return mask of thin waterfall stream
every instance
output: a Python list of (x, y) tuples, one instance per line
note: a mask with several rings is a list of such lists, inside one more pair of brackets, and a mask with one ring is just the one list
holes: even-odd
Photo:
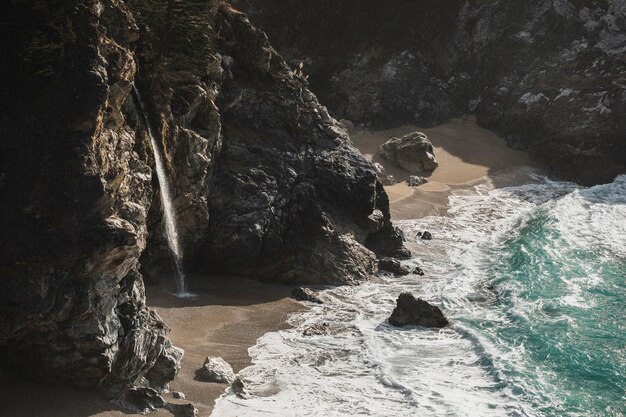
[(172, 199), (171, 189), (164, 162), (157, 142), (153, 133), (148, 119), (138, 90), (134, 82), (132, 85), (133, 95), (138, 109), (149, 136), (154, 155), (157, 175), (162, 199), (162, 205), (165, 224), (166, 239), (175, 265), (175, 274), (177, 291), (174, 295), (181, 298), (185, 298), (194, 297), (195, 295), (187, 291), (185, 276), (182, 265), (183, 257), (183, 252), (180, 244), (178, 232), (178, 227)]

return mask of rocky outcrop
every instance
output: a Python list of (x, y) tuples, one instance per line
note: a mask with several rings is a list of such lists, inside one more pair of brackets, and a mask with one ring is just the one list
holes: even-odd
[(381, 145), (378, 154), (389, 162), (394, 163), (406, 171), (412, 174), (419, 174), (430, 173), (438, 167), (438, 163), (435, 158), (433, 145), (425, 134), (421, 132), (414, 132), (405, 135), (399, 138), (392, 138)]
[(438, 307), (432, 305), (421, 299), (417, 299), (410, 293), (406, 292), (401, 294), (397, 300), (397, 304), (388, 320), (391, 325), (396, 326), (417, 325), (427, 327), (435, 327), (439, 328), (447, 326), (449, 322)]
[(6, 85), (0, 104), (1, 124), (0, 199), (2, 206), (0, 248), (0, 367), (8, 373), (52, 383), (125, 390), (147, 373), (169, 350), (168, 329), (156, 313), (147, 308), (138, 259), (149, 240), (148, 213), (154, 198), (148, 144), (130, 95), (131, 84), (137, 73), (137, 61), (127, 45), (139, 36), (139, 30), (126, 5), (120, 2), (44, 2), (3, 3), (1, 16), (4, 51), (1, 72)]
[(213, 175), (213, 184), (208, 197), (210, 214), (208, 235), (205, 243), (198, 252), (199, 267), (208, 270), (233, 272), (265, 280), (319, 284), (353, 284), (363, 281), (375, 270), (376, 257), (373, 251), (379, 250), (378, 242), (384, 242), (385, 252), (404, 254), (404, 248), (391, 224), (386, 196), (371, 165), (351, 144), (346, 132), (307, 89), (305, 82), (292, 71), (270, 46), (264, 33), (254, 29), (244, 15), (228, 9), (222, 9), (219, 29), (222, 39), (219, 47), (229, 63), (218, 100), (221, 113), (224, 144)]
[[(0, 249), (0, 368), (4, 372), (41, 381), (89, 387), (101, 387), (139, 404), (152, 399), (149, 387), (131, 388), (145, 382), (161, 390), (176, 373), (182, 353), (167, 340), (168, 329), (156, 313), (146, 306), (143, 277), (153, 278), (170, 266), (152, 148), (146, 132), (149, 124), (155, 134), (169, 176), (186, 266), (194, 266), (204, 272), (218, 271), (283, 282), (360, 283), (376, 270), (376, 253), (407, 255), (400, 233), (391, 225), (387, 197), (371, 165), (353, 148), (345, 131), (308, 90), (303, 76), (293, 72), (246, 17), (219, 0), (200, 2), (164, 2), (156, 0), (44, 0), (2, 3), (0, 17), (0, 35), (4, 45), (1, 71), (6, 87), (0, 99), (0, 199), (2, 206)], [(140, 93), (145, 113), (131, 94), (134, 85)]]
[(319, 304), (323, 303), (315, 293), (311, 290), (306, 288), (300, 287), (293, 289), (292, 294), (296, 300), (303, 301), (307, 301)]
[(466, 113), (476, 113), (480, 124), (504, 135), (512, 146), (526, 150), (552, 173), (587, 184), (612, 181), (617, 174), (626, 172), (626, 90), (626, 7), (623, 1), (535, 0), (531, 1), (499, 0), (487, 3), (470, 0), (454, 0), (443, 3), (432, 0), (417, 1), (399, 0), (388, 8), (373, 0), (360, 1), (358, 8), (349, 0), (233, 0), (234, 4), (251, 13), (253, 21), (267, 31), (271, 40), (294, 66), (303, 61), (312, 88), (337, 116), (367, 127), (384, 128), (410, 123), (427, 127)]
[(395, 259), (387, 258), (383, 258), (379, 260), (379, 270), (383, 271), (387, 271), (395, 275), (403, 276), (408, 274), (412, 271), (404, 265), (399, 261)]

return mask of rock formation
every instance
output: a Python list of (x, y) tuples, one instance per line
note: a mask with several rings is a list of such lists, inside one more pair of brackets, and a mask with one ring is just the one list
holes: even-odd
[(425, 134), (421, 132), (414, 132), (405, 135), (399, 138), (392, 138), (381, 145), (378, 154), (389, 162), (394, 163), (406, 171), (412, 174), (422, 174), (431, 172), (438, 167), (438, 163), (435, 158), (433, 145)]
[[(0, 7), (0, 37), (3, 47), (0, 71), (5, 85), (0, 101), (0, 199), (2, 206), (0, 248), (0, 368), (4, 372), (45, 382), (103, 388), (139, 403), (151, 400), (149, 388), (131, 388), (141, 380), (162, 389), (177, 371), (182, 353), (169, 342), (167, 325), (146, 305), (142, 273), (150, 279), (169, 267), (154, 160), (143, 115), (156, 135), (167, 166), (186, 264), (205, 272), (219, 271), (284, 282), (359, 283), (376, 270), (376, 255), (406, 255), (401, 234), (391, 225), (387, 198), (372, 166), (352, 146), (347, 134), (308, 90), (303, 76), (292, 71), (270, 45), (264, 33), (254, 28), (245, 16), (220, 0), (169, 2), (154, 0), (42, 0), (3, 3)], [(146, 114), (142, 114), (131, 92), (134, 84), (141, 94)]]
[(417, 299), (410, 293), (406, 292), (401, 294), (397, 300), (397, 305), (389, 318), (389, 323), (394, 326), (417, 325), (427, 327), (437, 327), (439, 328), (447, 326), (449, 322), (438, 307), (432, 305), (421, 299)]
[(348, 0), (233, 0), (234, 4), (251, 13), (253, 22), (267, 32), (272, 41), (294, 66), (301, 62), (313, 89), (335, 115), (372, 128), (386, 128), (408, 123), (428, 127), (466, 113), (476, 113), (480, 124), (505, 136), (511, 146), (526, 150), (551, 173), (586, 184), (612, 181), (616, 175), (626, 171), (626, 62), (626, 4), (622, 1), (534, 0), (530, 1), (498, 0), (486, 3), (472, 0), (452, 0), (444, 3), (433, 0), (399, 0), (388, 6), (374, 0), (362, 0), (358, 5)]
[(319, 298), (316, 293), (309, 289), (300, 287), (296, 287), (292, 292), (292, 294), (296, 300), (303, 301), (307, 301), (319, 304), (324, 304)]
[(205, 381), (212, 382), (229, 384), (235, 381), (235, 374), (232, 367), (220, 357), (207, 357), (202, 367), (198, 370), (197, 375)]

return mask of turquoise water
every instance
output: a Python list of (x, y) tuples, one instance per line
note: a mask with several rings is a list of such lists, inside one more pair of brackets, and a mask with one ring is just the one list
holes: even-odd
[(486, 249), (491, 258), (485, 269), (490, 278), (489, 283), (496, 296), (492, 307), (501, 313), (494, 319), (474, 318), (460, 319), (484, 334), (491, 344), (497, 345), (504, 351), (523, 351), (520, 361), (501, 364), (503, 377), (513, 385), (513, 391), (545, 416), (615, 416), (626, 411), (626, 256), (625, 212), (626, 198), (626, 182), (622, 176), (616, 183), (585, 190), (578, 190), (537, 206), (521, 217), (519, 227), (512, 228), (506, 238)]
[[(427, 272), (424, 277), (411, 274), (404, 277), (379, 276), (379, 281), (358, 286), (327, 289), (319, 294), (325, 303), (290, 316), (291, 329), (264, 335), (250, 351), (254, 364), (239, 374), (248, 381), (252, 397), (242, 401), (229, 392), (217, 402), (213, 416), (303, 416), (564, 417), (624, 417), (626, 407), (626, 176), (618, 177), (615, 182), (589, 189), (532, 175), (525, 186), (497, 189), (486, 183), (450, 198), (449, 214), (395, 223), (402, 229), (416, 258), (404, 262), (410, 267), (419, 266)], [(452, 322), (446, 329), (394, 328), (386, 322), (400, 292), (408, 291), (441, 307)], [(308, 337), (302, 333), (310, 324), (329, 323), (333, 335)], [(417, 232), (431, 230), (435, 240), (422, 242)]]

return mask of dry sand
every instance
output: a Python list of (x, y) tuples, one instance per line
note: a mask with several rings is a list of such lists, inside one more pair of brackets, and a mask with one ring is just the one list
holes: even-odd
[[(444, 215), (447, 210), (449, 196), (454, 193), (466, 192), (472, 189), (474, 185), (485, 182), (491, 182), (495, 187), (520, 184), (528, 181), (528, 173), (536, 171), (526, 153), (508, 148), (504, 140), (492, 132), (479, 126), (473, 117), (467, 116), (436, 127), (423, 129), (410, 125), (383, 131), (357, 131), (351, 135), (354, 145), (371, 161), (381, 163), (387, 172), (401, 182), (392, 186), (384, 186), (390, 198), (392, 219), (396, 220), (418, 218), (433, 214)], [(380, 145), (392, 137), (398, 137), (417, 130), (426, 133), (434, 146), (439, 166), (431, 175), (426, 175), (430, 183), (417, 187), (410, 187), (405, 183), (410, 174), (382, 158), (376, 154)]]
[[(171, 385), (172, 390), (182, 391), (199, 410), (201, 417), (210, 415), (214, 402), (224, 391), (225, 385), (207, 383), (195, 380), (195, 372), (203, 363), (205, 356), (222, 356), (237, 371), (251, 363), (247, 350), (256, 343), (257, 338), (267, 332), (284, 328), (287, 316), (303, 306), (289, 298), (290, 287), (265, 285), (246, 280), (224, 277), (212, 279), (205, 277), (194, 277), (191, 289), (200, 296), (193, 300), (180, 300), (173, 297), (163, 288), (148, 288), (147, 299), (149, 305), (154, 307), (172, 330), (171, 338), (175, 345), (186, 350), (181, 371)], [(462, 118), (431, 129), (422, 129), (412, 126), (377, 132), (358, 132), (352, 135), (354, 143), (366, 157), (384, 165), (387, 171), (403, 181), (409, 177), (407, 173), (379, 158), (375, 154), (381, 144), (390, 138), (418, 130), (425, 132), (433, 143), (440, 166), (429, 178), (428, 184), (413, 188), (402, 183), (386, 188), (390, 198), (393, 219), (416, 218), (432, 214), (445, 214), (451, 193), (469, 192), (474, 184), (490, 182), (497, 186), (512, 185), (527, 181), (529, 172), (534, 170), (526, 154), (506, 147), (504, 141), (493, 133), (478, 126), (472, 118)], [(118, 417), (133, 416), (116, 408), (97, 394), (0, 378), (0, 417)], [(160, 410), (154, 415), (170, 417), (171, 412)], [(166, 394), (166, 400), (183, 404)]]

